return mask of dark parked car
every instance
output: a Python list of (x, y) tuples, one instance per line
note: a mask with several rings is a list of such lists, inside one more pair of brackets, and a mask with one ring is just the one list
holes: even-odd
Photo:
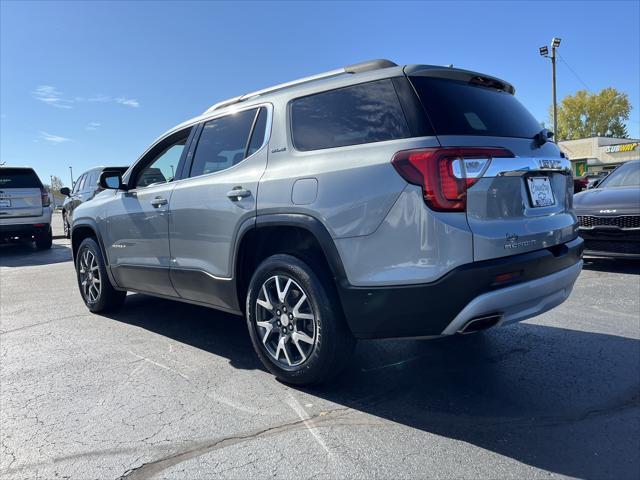
[(574, 196), (574, 205), (579, 221), (579, 234), (585, 241), (585, 254), (600, 256), (635, 258), (640, 258), (640, 159), (626, 163), (617, 168), (595, 187)]
[(98, 193), (102, 190), (98, 182), (101, 173), (106, 170), (124, 173), (128, 167), (96, 167), (83, 173), (77, 180), (74, 185), (72, 190), (67, 187), (61, 188), (60, 193), (67, 197), (64, 202), (62, 208), (62, 214), (65, 237), (70, 238), (70, 226), (72, 222), (73, 214), (74, 209), (82, 203), (92, 199)]
[(573, 181), (574, 189), (574, 194), (578, 193), (588, 188), (588, 178), (586, 177), (575, 177)]

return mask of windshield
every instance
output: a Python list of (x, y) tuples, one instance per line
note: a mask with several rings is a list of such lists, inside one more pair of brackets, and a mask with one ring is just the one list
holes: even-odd
[(626, 163), (619, 167), (607, 176), (601, 183), (600, 187), (619, 187), (640, 186), (640, 162), (634, 162), (632, 163)]

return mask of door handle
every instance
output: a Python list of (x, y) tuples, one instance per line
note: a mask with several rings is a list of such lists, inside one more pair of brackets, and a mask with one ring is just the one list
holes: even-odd
[(234, 201), (237, 201), (243, 198), (249, 197), (251, 195), (251, 191), (244, 188), (240, 186), (237, 186), (227, 193), (227, 197)]
[(157, 208), (168, 203), (167, 199), (160, 197), (156, 197), (150, 202), (153, 207)]

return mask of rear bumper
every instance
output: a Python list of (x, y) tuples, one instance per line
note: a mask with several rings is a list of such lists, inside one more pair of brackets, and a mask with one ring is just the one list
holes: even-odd
[[(516, 322), (542, 313), (561, 303), (567, 298), (582, 267), (583, 239), (577, 238), (569, 242), (550, 248), (513, 256), (467, 264), (453, 270), (438, 280), (427, 284), (389, 287), (355, 287), (348, 285), (340, 285), (339, 292), (346, 318), (354, 335), (359, 338), (425, 337), (446, 335), (456, 333), (470, 320), (475, 317), (497, 314), (501, 316), (501, 324)], [(512, 277), (502, 282), (500, 275)]]
[(15, 226), (26, 226), (37, 224), (51, 224), (53, 208), (49, 206), (42, 209), (42, 215), (36, 216), (10, 217), (4, 217), (0, 216), (0, 230), (3, 231), (7, 228)]
[(48, 232), (51, 223), (47, 222), (48, 223), (35, 223), (13, 224), (10, 225), (0, 224), (0, 241), (7, 241), (14, 238), (28, 238)]
[(585, 255), (604, 257), (629, 258), (640, 258), (640, 230), (624, 230), (616, 228), (604, 228), (584, 229), (580, 228), (579, 235), (585, 240)]

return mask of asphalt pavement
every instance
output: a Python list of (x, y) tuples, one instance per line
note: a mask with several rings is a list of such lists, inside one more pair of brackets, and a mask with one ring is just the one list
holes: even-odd
[(588, 260), (570, 298), (557, 309), (523, 323), (478, 334), (427, 341), (372, 341), (359, 343), (352, 362), (335, 382), (319, 388), (293, 388), (280, 383), (264, 370), (254, 355), (243, 319), (204, 308), (130, 293), (122, 311), (107, 315), (89, 314), (78, 293), (68, 239), (57, 238), (51, 251), (40, 252), (29, 246), (0, 246), (0, 478), (73, 479), (316, 478), (555, 478), (559, 477), (635, 479), (640, 478), (640, 263)]

